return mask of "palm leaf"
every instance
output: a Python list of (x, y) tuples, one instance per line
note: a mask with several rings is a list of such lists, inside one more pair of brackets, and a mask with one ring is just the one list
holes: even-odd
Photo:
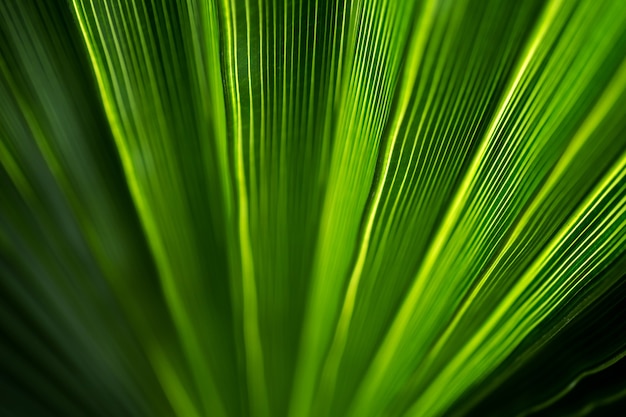
[(626, 399), (626, 328), (626, 10), (619, 0), (424, 1), (77, 0), (53, 2), (0, 0), (0, 384), (0, 415), (322, 416), (615, 415)]

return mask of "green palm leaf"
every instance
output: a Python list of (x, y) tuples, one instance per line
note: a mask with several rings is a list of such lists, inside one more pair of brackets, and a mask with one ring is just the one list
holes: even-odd
[(626, 10), (621, 1), (573, 0), (276, 1), (228, 0), (70, 0), (57, 2), (0, 0), (0, 414), (12, 416), (414, 416), (619, 415), (626, 401), (626, 280)]

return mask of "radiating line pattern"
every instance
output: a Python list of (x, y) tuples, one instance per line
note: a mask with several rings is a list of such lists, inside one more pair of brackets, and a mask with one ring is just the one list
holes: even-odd
[(297, 417), (621, 415), (626, 406), (626, 8), (621, 0), (267, 0), (0, 0), (0, 416), (282, 416)]

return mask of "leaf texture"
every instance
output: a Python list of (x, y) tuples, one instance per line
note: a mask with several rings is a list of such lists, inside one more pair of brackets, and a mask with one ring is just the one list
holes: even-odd
[(61, 0), (56, 2), (0, 0), (0, 415), (187, 416), (450, 416), (619, 415), (625, 397), (626, 309), (626, 10), (620, 0), (457, 0), (271, 0)]

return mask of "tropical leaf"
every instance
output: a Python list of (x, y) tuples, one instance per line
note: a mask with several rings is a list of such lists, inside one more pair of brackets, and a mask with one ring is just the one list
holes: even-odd
[(10, 416), (439, 416), (620, 415), (626, 405), (626, 11), (621, 0), (409, 0), (303, 1), (201, 0), (0, 0), (0, 414)]

